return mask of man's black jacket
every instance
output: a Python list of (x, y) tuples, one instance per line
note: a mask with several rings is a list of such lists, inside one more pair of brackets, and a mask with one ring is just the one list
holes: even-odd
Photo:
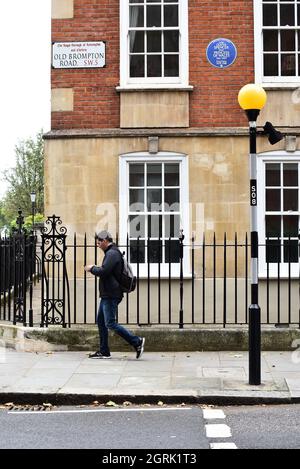
[(106, 248), (104, 259), (101, 267), (93, 266), (91, 270), (92, 274), (99, 277), (99, 289), (101, 298), (115, 298), (120, 299), (123, 297), (123, 293), (117, 280), (117, 279), (121, 277), (123, 266), (122, 254), (116, 246), (115, 244), (111, 244)]

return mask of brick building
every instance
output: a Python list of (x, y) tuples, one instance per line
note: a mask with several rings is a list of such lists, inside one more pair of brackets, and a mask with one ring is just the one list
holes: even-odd
[[(179, 229), (183, 229), (188, 240), (193, 232), (197, 240), (202, 240), (202, 233), (220, 238), (226, 231), (229, 241), (249, 230), (249, 204), (248, 135), (247, 120), (237, 101), (238, 90), (247, 83), (257, 82), (266, 88), (268, 100), (258, 120), (259, 127), (269, 120), (286, 138), (272, 148), (265, 136), (258, 136), (259, 237), (263, 245), (268, 236), (274, 263), (281, 262), (286, 269), (286, 253), (272, 250), (272, 239), (292, 240), (292, 269), (298, 266), (297, 236), (299, 227), (300, 150), (299, 146), (300, 112), (300, 1), (262, 0), (126, 0), (52, 0), (52, 42), (63, 47), (52, 63), (52, 129), (45, 137), (46, 159), (46, 213), (57, 213), (71, 232), (76, 232), (80, 236), (106, 226), (124, 241), (128, 232), (131, 248), (131, 263), (135, 262), (137, 236), (143, 246), (149, 236), (151, 249), (143, 251), (141, 263), (146, 265), (149, 259), (154, 277), (157, 258), (157, 239), (163, 239), (162, 266), (172, 258), (175, 273), (178, 266), (177, 246)], [(212, 65), (207, 56), (208, 45), (215, 39), (220, 51), (220, 37), (228, 40), (236, 46), (237, 55), (232, 64)], [(71, 60), (84, 59), (98, 42), (105, 51), (104, 66), (90, 65), (84, 66)], [(264, 274), (266, 266), (264, 249), (261, 256), (260, 275)], [(189, 273), (189, 259), (186, 255), (185, 274)], [(69, 44), (73, 51), (64, 55)]]

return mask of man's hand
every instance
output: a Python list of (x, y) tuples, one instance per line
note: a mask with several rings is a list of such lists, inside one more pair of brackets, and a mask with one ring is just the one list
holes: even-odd
[(91, 272), (91, 269), (95, 266), (93, 265), (86, 265), (84, 268), (85, 271), (87, 272)]

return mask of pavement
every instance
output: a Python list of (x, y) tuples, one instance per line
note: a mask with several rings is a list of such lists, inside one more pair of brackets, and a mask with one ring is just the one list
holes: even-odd
[(134, 352), (114, 352), (110, 360), (89, 359), (87, 352), (20, 352), (0, 347), (0, 403), (14, 403), (39, 404), (48, 403), (65, 405), (86, 404), (96, 401), (103, 403), (110, 401), (117, 403), (129, 402), (133, 403), (199, 403), (231, 405), (238, 404), (280, 403), (300, 403), (300, 350), (292, 352), (261, 352), (261, 385), (248, 385), (248, 352), (145, 352), (140, 360), (136, 360)]

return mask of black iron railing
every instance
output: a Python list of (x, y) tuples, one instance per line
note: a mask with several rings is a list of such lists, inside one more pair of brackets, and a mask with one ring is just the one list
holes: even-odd
[[(119, 247), (133, 266), (137, 276), (137, 286), (135, 291), (125, 296), (119, 308), (119, 322), (125, 324), (175, 326), (181, 328), (194, 325), (222, 326), (247, 325), (250, 296), (250, 245), (247, 234), (240, 240), (236, 234), (232, 240), (225, 234), (222, 240), (217, 240), (215, 235), (203, 237), (200, 242), (194, 237), (190, 240), (181, 232), (176, 248), (170, 253), (171, 240), (157, 240), (156, 244), (148, 240), (135, 239), (134, 246), (128, 237), (125, 243), (119, 242)], [(98, 280), (82, 268), (88, 264), (101, 264), (103, 255), (94, 241), (74, 235), (71, 242), (59, 217), (48, 218), (38, 244), (35, 239), (19, 233), (19, 237), (2, 240), (0, 244), (0, 286), (1, 292), (0, 319), (45, 327), (52, 325), (67, 327), (77, 324), (95, 324), (99, 302)], [(268, 241), (259, 247), (266, 261), (264, 274), (259, 280), (259, 295), (262, 314), (262, 324), (285, 325), (300, 325), (300, 304), (299, 262), (295, 262), (294, 244), (290, 243), (293, 254), (289, 254), (289, 244), (278, 239), (276, 244), (273, 238), (271, 253)], [(41, 274), (42, 281), (34, 286), (37, 269)], [(278, 255), (280, 251), (284, 253), (283, 257)]]
[(17, 221), (18, 227), (9, 237), (0, 238), (0, 320), (4, 320), (10, 321), (14, 324), (20, 323), (31, 326), (33, 325), (33, 289), (40, 277), (41, 264), (40, 260), (36, 255), (36, 237), (32, 235), (27, 235), (23, 229), (24, 219), (20, 210)]

